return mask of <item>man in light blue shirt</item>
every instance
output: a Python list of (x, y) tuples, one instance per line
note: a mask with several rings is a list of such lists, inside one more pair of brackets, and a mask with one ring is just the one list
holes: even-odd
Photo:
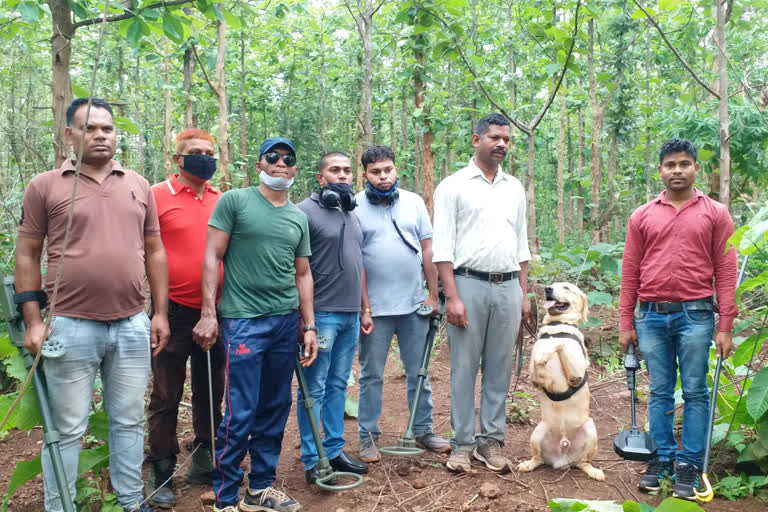
[[(423, 303), (437, 309), (437, 270), (432, 260), (432, 229), (424, 202), (418, 195), (397, 188), (397, 172), (394, 152), (387, 146), (373, 146), (366, 150), (361, 159), (367, 183), (366, 189), (357, 195), (357, 213), (363, 233), (363, 264), (366, 271), (367, 285), (370, 308), (364, 309), (363, 315), (373, 315), (375, 327), (371, 334), (362, 336), (359, 346), (360, 378), (359, 433), (361, 442), (360, 457), (363, 461), (374, 462), (380, 459), (376, 443), (381, 432), (378, 425), (382, 404), (383, 373), (392, 339), (397, 335), (401, 360), (406, 370), (408, 403), (411, 408), (428, 329), (428, 320), (415, 312)], [(426, 379), (416, 415), (414, 431), (418, 445), (435, 452), (442, 453), (451, 450), (449, 442), (432, 432), (432, 399), (430, 382)], [(429, 295), (424, 291), (423, 277), (426, 277)]]

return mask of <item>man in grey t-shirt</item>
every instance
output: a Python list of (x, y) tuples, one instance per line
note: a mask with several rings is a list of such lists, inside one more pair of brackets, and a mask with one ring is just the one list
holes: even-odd
[[(415, 312), (423, 302), (437, 309), (437, 270), (432, 260), (432, 229), (424, 202), (418, 195), (397, 188), (397, 172), (394, 152), (387, 146), (373, 146), (366, 150), (361, 159), (367, 183), (366, 190), (357, 194), (358, 207), (356, 211), (361, 223), (363, 235), (363, 262), (366, 272), (370, 308), (362, 310), (364, 319), (369, 315), (374, 318), (376, 327), (373, 332), (362, 337), (359, 350), (360, 376), (359, 434), (361, 442), (360, 457), (363, 461), (374, 462), (380, 459), (376, 443), (381, 432), (378, 425), (382, 404), (383, 373), (393, 335), (397, 334), (400, 356), (406, 372), (408, 404), (411, 408), (428, 329), (428, 320)], [(432, 399), (430, 382), (426, 380), (416, 416), (414, 431), (417, 443), (427, 449), (440, 453), (451, 450), (448, 441), (432, 433)], [(426, 277), (429, 295), (424, 290), (422, 273)]]
[[(314, 285), (314, 311), (318, 334), (318, 354), (316, 362), (304, 370), (310, 395), (314, 402), (314, 417), (322, 419), (324, 436), (323, 445), (332, 467), (338, 472), (368, 473), (367, 464), (344, 452), (344, 415), (347, 387), (361, 328), (360, 307), (370, 309), (365, 288), (362, 255), (362, 234), (359, 220), (352, 211), (355, 207), (355, 198), (351, 183), (352, 179), (351, 161), (344, 153), (333, 152), (325, 155), (319, 160), (317, 178), (320, 189), (298, 205), (308, 218), (312, 254), (309, 259)], [(318, 454), (307, 415), (302, 403), (302, 395), (298, 393), (297, 417), (301, 440), (302, 462), (305, 468), (307, 483), (313, 483), (317, 477)], [(362, 323), (363, 333), (370, 333), (373, 328), (372, 318), (368, 314)]]

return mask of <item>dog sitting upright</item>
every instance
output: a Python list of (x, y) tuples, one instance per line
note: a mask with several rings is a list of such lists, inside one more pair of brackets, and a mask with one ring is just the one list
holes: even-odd
[(578, 321), (588, 319), (588, 307), (586, 295), (575, 285), (568, 283), (554, 283), (546, 289), (545, 316), (531, 355), (530, 372), (532, 382), (544, 392), (541, 403), (542, 419), (533, 432), (530, 441), (532, 458), (518, 465), (519, 472), (529, 472), (543, 463), (556, 468), (563, 468), (575, 465), (593, 479), (601, 481), (605, 479), (603, 471), (590, 464), (597, 451), (597, 432), (593, 421), (590, 416), (590, 395), (587, 380), (589, 361), (583, 335), (578, 328)]

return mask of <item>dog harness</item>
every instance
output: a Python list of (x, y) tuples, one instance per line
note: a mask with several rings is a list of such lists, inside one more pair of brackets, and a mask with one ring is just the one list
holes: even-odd
[[(561, 392), (550, 392), (547, 390), (542, 388), (542, 390), (551, 401), (558, 402), (563, 401), (568, 399), (581, 389), (588, 381), (588, 369), (586, 369), (583, 377), (580, 383), (576, 386), (569, 386), (568, 390)], [(582, 349), (586, 360), (587, 356), (588, 357), (586, 348), (584, 345), (583, 340), (574, 334), (570, 333), (559, 333), (555, 334), (544, 334), (538, 337), (540, 339), (555, 338), (569, 338), (578, 342)], [(574, 325), (563, 322), (555, 321), (546, 325)]]

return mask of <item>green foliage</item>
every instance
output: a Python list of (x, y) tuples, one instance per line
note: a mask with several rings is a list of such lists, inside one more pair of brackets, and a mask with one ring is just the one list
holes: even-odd
[(6, 512), (8, 502), (13, 494), (20, 486), (28, 481), (33, 480), (36, 476), (42, 472), (41, 459), (41, 454), (29, 461), (22, 460), (17, 462), (11, 477), (7, 493), (3, 501), (0, 511)]
[(731, 501), (735, 501), (739, 498), (754, 495), (758, 489), (768, 487), (768, 476), (748, 476), (744, 474), (736, 476), (730, 476), (720, 479), (713, 489), (717, 496), (721, 496)]
[(656, 508), (644, 503), (638, 503), (631, 500), (627, 500), (622, 504), (618, 504), (614, 501), (601, 501), (557, 498), (550, 501), (548, 504), (550, 511), (557, 512), (659, 512), (703, 512), (704, 510), (697, 503), (674, 498), (667, 498)]

